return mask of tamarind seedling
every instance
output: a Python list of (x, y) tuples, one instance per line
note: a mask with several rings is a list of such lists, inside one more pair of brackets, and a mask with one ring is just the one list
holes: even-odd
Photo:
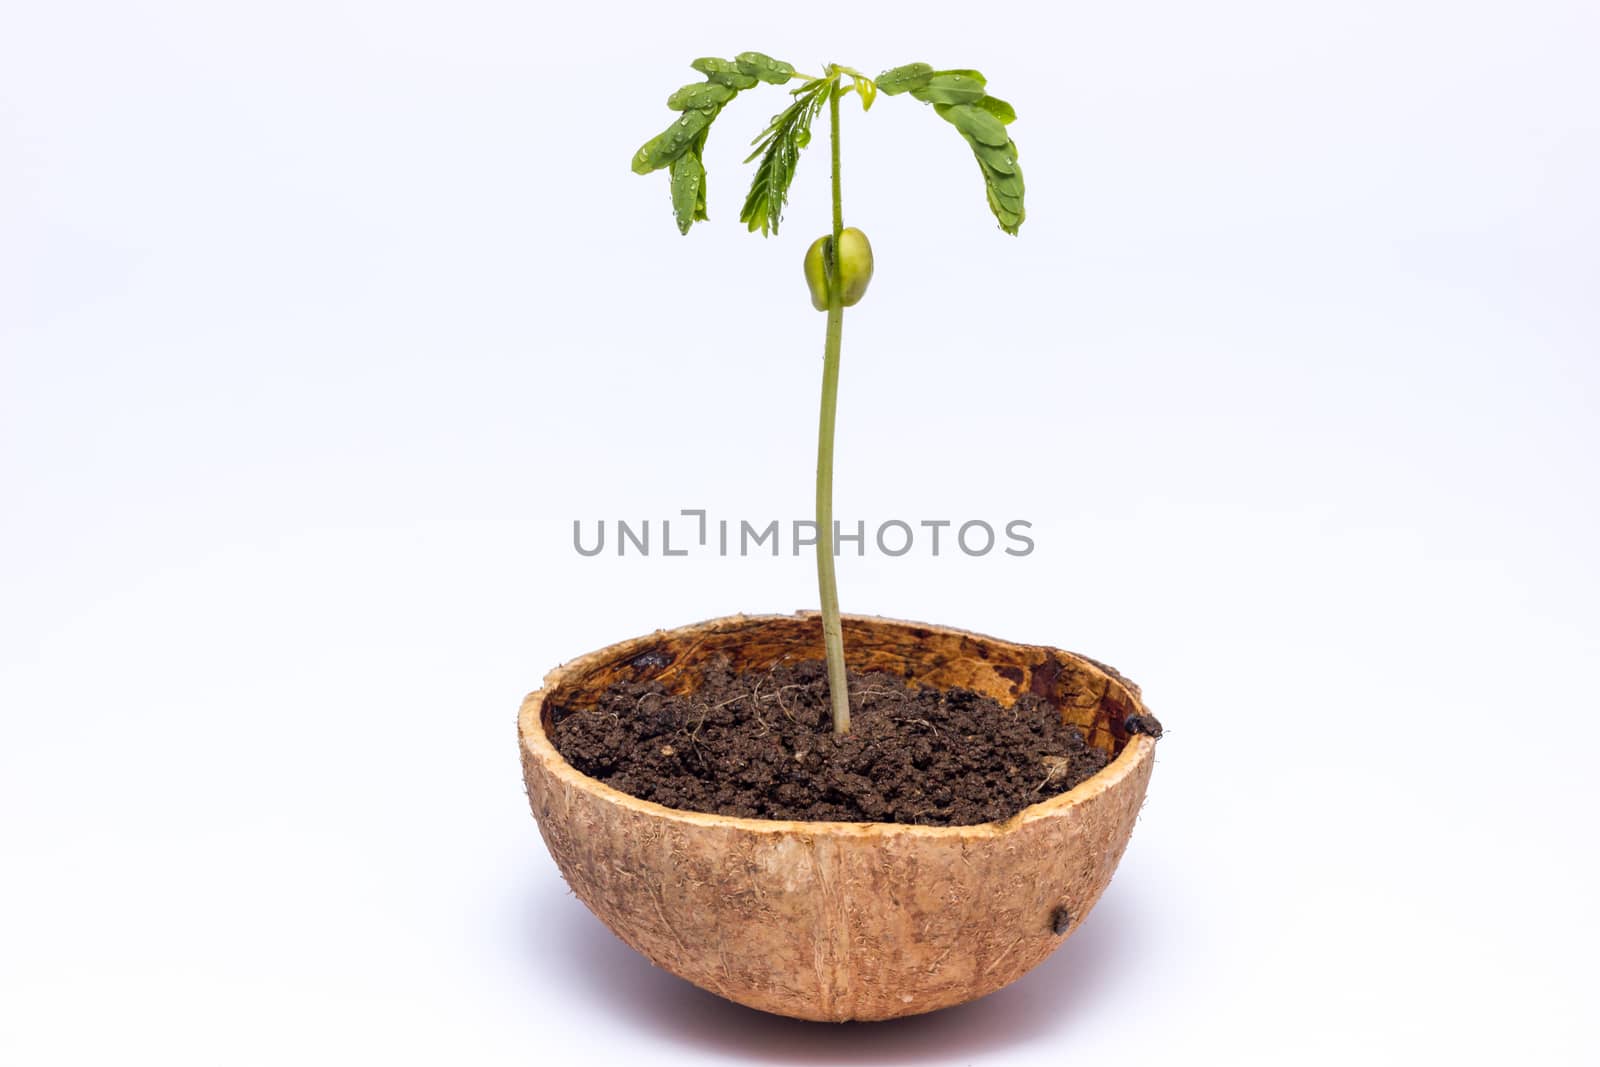
[(798, 78), (799, 85), (788, 90), (791, 101), (752, 142), (755, 147), (745, 162), (760, 159), (739, 217), (751, 232), (777, 236), (799, 158), (811, 140), (811, 125), (824, 106), (829, 110), (832, 228), (808, 247), (803, 266), (813, 308), (827, 313), (816, 485), (817, 570), (833, 727), (838, 735), (849, 732), (850, 716), (834, 558), (836, 549), (832, 507), (833, 451), (843, 311), (861, 301), (875, 269), (870, 244), (861, 229), (843, 227), (840, 158), (840, 100), (853, 91), (866, 112), (880, 95), (907, 95), (928, 105), (966, 139), (983, 176), (987, 203), (1003, 231), (1015, 236), (1025, 218), (1023, 180), (1016, 146), (1006, 129), (1017, 117), (1011, 105), (987, 93), (987, 79), (975, 69), (937, 70), (927, 63), (906, 64), (870, 78), (850, 67), (829, 63), (818, 76), (799, 74), (791, 64), (751, 50), (729, 60), (713, 57), (696, 59), (690, 66), (706, 78), (673, 91), (666, 103), (677, 114), (671, 125), (636, 151), (631, 168), (640, 175), (667, 168), (673, 213), (681, 234), (687, 234), (695, 222), (708, 220), (703, 152), (714, 120), (739, 94), (764, 84), (785, 85)]

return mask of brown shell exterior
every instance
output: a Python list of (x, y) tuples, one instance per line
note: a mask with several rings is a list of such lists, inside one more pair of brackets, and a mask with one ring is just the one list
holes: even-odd
[(803, 612), (794, 616), (732, 616), (621, 642), (560, 666), (521, 705), (519, 729), (527, 794), (545, 842), (573, 892), (620, 937), (658, 966), (733, 1001), (771, 1013), (811, 1020), (881, 1020), (954, 1006), (999, 990), (1038, 964), (1076, 929), (1104, 890), (1127, 844), (1153, 767), (1155, 740), (1123, 729), (1128, 716), (1144, 712), (1137, 687), (1103, 664), (1058, 649), (1014, 643), (943, 627), (852, 615), (844, 619), (845, 649), (851, 670), (890, 670), (927, 686), (972, 688), (1010, 703), (1027, 690), (1045, 697), (1114, 760), (1092, 779), (999, 823), (945, 828), (879, 823), (835, 823), (747, 819), (672, 809), (624, 794), (576, 771), (554, 750), (547, 733), (553, 709), (583, 702), (617, 679), (658, 678), (676, 691), (691, 691), (708, 656), (725, 652), (739, 669), (765, 669), (784, 658), (821, 658), (820, 617)]

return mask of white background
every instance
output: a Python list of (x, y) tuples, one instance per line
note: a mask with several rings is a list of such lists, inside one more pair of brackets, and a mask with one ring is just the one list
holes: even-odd
[[(1583, 2), (737, 5), (50, 2), (7, 1), (0, 9), (0, 1054), (9, 1063), (1254, 1063), (1595, 1063), (1596, 865), (1600, 335), (1600, 12)], [(579, 558), (571, 520), (664, 518), (687, 506), (734, 518), (803, 517), (808, 508), (822, 329), (799, 280), (803, 247), (826, 227), (825, 137), (802, 163), (783, 234), (764, 242), (734, 222), (748, 176), (741, 149), (783, 97), (737, 101), (719, 118), (708, 153), (711, 223), (677, 236), (662, 175), (631, 175), (629, 153), (671, 119), (662, 103), (696, 58), (750, 47), (817, 69), (830, 58), (872, 72), (911, 60), (980, 68), (1016, 107), (1030, 218), (1015, 241), (996, 230), (965, 145), (924, 106), (902, 96), (844, 116), (846, 214), (878, 249), (873, 291), (846, 319), (837, 501), (845, 519), (1028, 518), (1039, 546), (1029, 558), (843, 559), (845, 610), (923, 619), (1082, 650), (1128, 672), (1169, 727), (1146, 809), (1116, 880), (1080, 935), (1025, 980), (977, 1005), (895, 1024), (831, 1028), (763, 1018), (650, 969), (567, 894), (526, 810), (513, 735), (516, 704), (559, 660), (662, 625), (814, 603), (808, 559)]]

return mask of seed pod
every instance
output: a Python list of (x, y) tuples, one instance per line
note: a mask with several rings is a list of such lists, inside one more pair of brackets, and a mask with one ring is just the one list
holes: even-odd
[(851, 227), (841, 230), (839, 256), (833, 256), (831, 235), (825, 235), (814, 241), (807, 251), (804, 262), (804, 271), (814, 308), (825, 312), (828, 307), (829, 284), (836, 259), (841, 287), (841, 302), (843, 306), (853, 306), (860, 301), (873, 275), (874, 263), (872, 251), (866, 235), (859, 229)]

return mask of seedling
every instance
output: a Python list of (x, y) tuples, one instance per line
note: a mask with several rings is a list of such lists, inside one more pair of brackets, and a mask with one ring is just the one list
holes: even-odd
[(801, 152), (810, 142), (813, 121), (824, 106), (828, 108), (831, 152), (832, 229), (810, 245), (803, 261), (813, 307), (827, 314), (816, 477), (816, 559), (833, 726), (837, 734), (849, 732), (850, 716), (834, 559), (835, 545), (832, 500), (833, 451), (843, 312), (862, 298), (873, 274), (873, 254), (864, 232), (843, 226), (840, 155), (840, 99), (854, 91), (866, 112), (879, 95), (908, 95), (931, 106), (970, 144), (983, 176), (988, 203), (1002, 230), (1015, 236), (1024, 219), (1023, 184), (1017, 149), (1006, 130), (1016, 114), (1006, 101), (987, 95), (984, 75), (970, 69), (936, 70), (924, 62), (893, 68), (872, 79), (849, 67), (829, 63), (818, 76), (797, 73), (790, 64), (756, 52), (744, 52), (732, 60), (702, 57), (691, 64), (706, 80), (686, 85), (670, 95), (666, 105), (681, 114), (669, 127), (638, 150), (631, 165), (637, 174), (669, 169), (672, 206), (680, 233), (687, 234), (695, 222), (708, 220), (703, 153), (713, 120), (739, 93), (763, 83), (783, 86), (798, 78), (800, 85), (789, 90), (792, 101), (756, 139), (747, 163), (761, 158), (739, 217), (751, 231), (776, 236)]

